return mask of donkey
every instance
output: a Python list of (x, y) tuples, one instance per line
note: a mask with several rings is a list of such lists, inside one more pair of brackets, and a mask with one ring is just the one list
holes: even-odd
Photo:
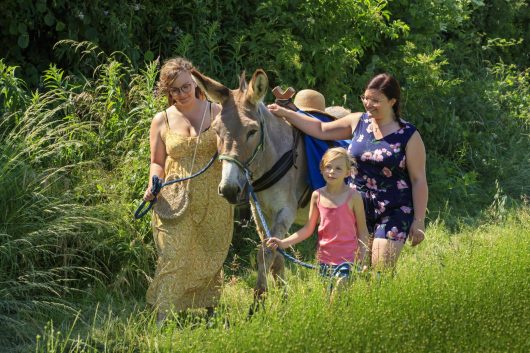
[[(222, 162), (222, 177), (217, 191), (232, 204), (239, 204), (247, 195), (247, 179), (245, 175), (247, 169), (254, 186), (263, 180), (262, 176), (278, 174), (278, 169), (287, 169), (284, 175), (265, 190), (260, 191), (261, 187), (254, 187), (261, 208), (272, 235), (282, 238), (286, 235), (296, 216), (299, 202), (308, 190), (306, 160), (302, 138), (295, 143), (297, 130), (285, 121), (274, 116), (262, 102), (268, 90), (268, 78), (263, 70), (257, 69), (248, 85), (243, 72), (238, 89), (232, 90), (196, 71), (191, 72), (195, 81), (211, 100), (220, 104), (222, 109), (211, 125), (218, 137), (219, 158)], [(255, 205), (251, 202), (251, 209), (262, 241), (257, 253), (258, 276), (254, 294), (257, 300), (267, 289), (267, 273), (270, 269), (274, 279), (283, 282), (284, 272), (284, 258), (279, 252), (268, 249), (264, 243), (266, 236), (265, 232), (259, 221)], [(277, 161), (296, 158), (294, 165), (283, 168)]]

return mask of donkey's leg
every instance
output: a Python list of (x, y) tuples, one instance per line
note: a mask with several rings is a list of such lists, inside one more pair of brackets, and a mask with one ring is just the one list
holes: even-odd
[[(263, 240), (261, 244), (258, 247), (257, 261), (258, 271), (257, 275), (258, 275), (256, 286), (254, 289), (254, 301), (249, 310), (248, 314), (248, 318), (251, 318), (256, 311), (260, 308), (260, 306), (264, 307), (264, 300), (263, 295), (267, 290), (267, 274), (268, 270), (271, 266), (274, 260), (275, 253), (269, 248), (265, 244), (265, 240)], [(262, 235), (258, 229), (261, 239), (266, 239)]]
[[(275, 278), (279, 277), (283, 283), (284, 273), (284, 262), (281, 255), (270, 249), (265, 245), (267, 239), (267, 235), (262, 227), (258, 225), (257, 229), (262, 242), (259, 247), (257, 256), (258, 272), (258, 276), (255, 291), (255, 295), (259, 298), (267, 289), (267, 272), (271, 269)], [(273, 224), (269, 225), (271, 236), (276, 236), (282, 238), (286, 235), (292, 222), (294, 221), (295, 215), (293, 208), (284, 207), (272, 213)], [(254, 216), (257, 220), (257, 213), (255, 209), (255, 205), (251, 202), (251, 207)]]
[[(271, 233), (279, 237), (284, 238), (288, 233), (290, 227), (294, 220), (296, 215), (293, 208), (283, 207), (277, 214), (275, 223), (271, 231)], [(276, 281), (283, 285), (285, 283), (284, 270), (285, 259), (283, 257), (280, 253), (276, 252), (276, 256), (274, 257), (274, 261), (271, 268), (272, 273)]]
[(269, 248), (265, 245), (266, 239), (258, 247), (257, 259), (258, 273), (257, 281), (255, 289), (255, 298), (257, 299), (261, 298), (262, 294), (267, 291), (268, 286), (267, 283), (267, 274), (273, 263), (275, 257), (275, 253)]

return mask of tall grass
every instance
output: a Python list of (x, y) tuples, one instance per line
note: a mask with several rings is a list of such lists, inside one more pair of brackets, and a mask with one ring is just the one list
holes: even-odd
[(20, 329), (25, 324), (38, 322), (39, 314), (45, 317), (54, 311), (69, 311), (73, 307), (61, 297), (79, 288), (76, 284), (84, 278), (98, 276), (97, 271), (90, 265), (96, 261), (88, 251), (76, 245), (82, 239), (104, 227), (104, 221), (86, 214), (86, 208), (72, 202), (70, 193), (64, 191), (64, 185), (71, 182), (69, 175), (82, 165), (67, 156), (82, 144), (79, 138), (90, 128), (87, 124), (76, 121), (69, 112), (70, 108), (68, 97), (55, 79), (61, 80), (58, 72), (51, 68), (47, 77), (48, 92), (42, 95), (35, 93), (25, 110), (5, 115), (0, 123), (0, 198), (2, 202), (0, 208), (0, 321), (2, 325), (0, 339), (2, 343), (14, 337), (23, 339), (35, 334), (30, 328)]
[(99, 309), (93, 316), (93, 320), (87, 324), (78, 323), (60, 328), (50, 323), (37, 346), (37, 352), (176, 352), (275, 352), (279, 351), (300, 352), (522, 352), (530, 350), (530, 342), (527, 336), (530, 317), (530, 286), (528, 274), (530, 267), (530, 209), (524, 208), (518, 211), (512, 210), (503, 225), (486, 223), (477, 228), (467, 228), (462, 233), (450, 235), (440, 221), (432, 225), (425, 243), (418, 248), (406, 248), (395, 276), (385, 274), (367, 279), (358, 279), (331, 303), (326, 292), (327, 285), (314, 272), (292, 267), (288, 274), (287, 300), (281, 288), (274, 288), (267, 297), (265, 308), (248, 321), (247, 310), (251, 301), (251, 287), (243, 280), (225, 283), (223, 301), (212, 326), (199, 316), (181, 316), (168, 321), (160, 330), (155, 324), (153, 314), (140, 308), (124, 314)]
[[(13, 105), (6, 105), (0, 125), (0, 344), (10, 346), (32, 341), (42, 327), (42, 323), (54, 317), (61, 318), (70, 316), (78, 310), (75, 298), (86, 297), (88, 289), (95, 286), (127, 288), (144, 288), (148, 278), (145, 269), (151, 268), (152, 248), (143, 242), (144, 233), (140, 233), (131, 226), (131, 209), (118, 201), (120, 190), (113, 181), (113, 174), (106, 172), (100, 159), (94, 157), (98, 148), (98, 134), (105, 130), (105, 124), (84, 114), (83, 99), (90, 94), (90, 85), (84, 85), (64, 76), (62, 71), (52, 66), (43, 76), (44, 84), (43, 90), (28, 94), (29, 99), (14, 100), (6, 96)], [(5, 74), (1, 79), (4, 92), (26, 92), (20, 81), (7, 79)], [(132, 194), (123, 185), (127, 197)], [(98, 85), (99, 93), (104, 89), (104, 85)], [(138, 131), (134, 127), (125, 134)]]

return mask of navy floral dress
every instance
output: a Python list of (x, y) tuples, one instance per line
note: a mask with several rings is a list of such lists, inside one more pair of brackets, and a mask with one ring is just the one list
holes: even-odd
[(413, 205), (411, 184), (409, 174), (406, 167), (406, 145), (416, 129), (412, 124), (401, 120), (401, 129), (378, 140), (374, 136), (371, 120), (365, 112), (361, 118), (354, 132), (348, 151), (355, 159), (357, 163), (357, 173), (353, 179), (352, 184), (363, 196), (368, 228), (375, 238), (381, 238), (405, 242), (414, 217), (413, 212)]

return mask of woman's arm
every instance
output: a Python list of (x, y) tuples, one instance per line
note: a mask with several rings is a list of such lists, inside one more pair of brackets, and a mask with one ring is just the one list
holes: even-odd
[(426, 174), (426, 156), (425, 147), (420, 135), (417, 130), (412, 136), (407, 144), (406, 151), (406, 163), (412, 185), (412, 191), (414, 214), (414, 219), (409, 234), (412, 245), (413, 246), (417, 245), (423, 241), (425, 229), (425, 218), (428, 199), (428, 188)]
[(364, 204), (361, 195), (356, 190), (353, 197), (353, 205), (352, 209), (355, 215), (357, 228), (357, 233), (359, 245), (359, 257), (361, 265), (365, 264), (367, 259), (366, 259), (369, 249), (369, 233), (367, 228), (366, 217), (364, 208)]
[(150, 146), (151, 158), (149, 180), (149, 184), (144, 194), (144, 200), (148, 201), (153, 199), (155, 195), (151, 194), (152, 180), (153, 175), (157, 175), (160, 179), (164, 177), (164, 171), (165, 161), (167, 156), (165, 144), (162, 139), (161, 134), (162, 128), (164, 124), (163, 112), (159, 112), (152, 120), (150, 130)]
[(352, 137), (352, 134), (362, 114), (363, 113), (351, 113), (339, 119), (334, 120), (330, 122), (321, 122), (320, 120), (312, 118), (304, 114), (296, 112), (292, 110), (284, 108), (276, 104), (271, 104), (267, 107), (272, 113), (279, 117), (283, 117), (290, 123), (305, 133), (322, 140), (333, 140), (348, 139)]
[(267, 240), (267, 245), (271, 248), (276, 249), (278, 246), (284, 249), (288, 247), (296, 244), (303, 241), (313, 234), (314, 231), (318, 222), (319, 212), (317, 206), (318, 195), (318, 191), (314, 191), (311, 198), (309, 214), (308, 219), (305, 225), (299, 230), (288, 237), (284, 239), (280, 239), (276, 237), (272, 237)]

